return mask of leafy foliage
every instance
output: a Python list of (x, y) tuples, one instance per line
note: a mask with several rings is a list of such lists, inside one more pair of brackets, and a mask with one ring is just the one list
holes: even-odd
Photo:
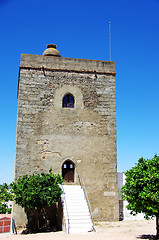
[(11, 190), (14, 196), (14, 199), (17, 204), (24, 208), (28, 219), (27, 230), (25, 230), (30, 232), (28, 233), (43, 231), (51, 229), (53, 223), (51, 218), (49, 216), (49, 211), (54, 211), (54, 204), (59, 200), (62, 193), (62, 189), (59, 185), (63, 183), (63, 179), (61, 175), (52, 173), (52, 169), (50, 168), (49, 173), (33, 174), (29, 176), (27, 175), (22, 176), (17, 179), (17, 182), (13, 182), (11, 185)]
[(125, 173), (126, 177), (126, 182), (124, 186), (123, 186), (121, 190), (122, 194), (122, 198), (123, 200), (127, 200), (128, 202), (127, 209), (132, 210), (132, 214), (141, 213), (139, 212), (144, 212), (147, 219), (150, 215), (151, 216), (157, 215), (159, 211), (159, 158), (156, 154), (152, 160), (148, 159), (140, 158), (136, 166), (131, 169), (126, 171)]
[(11, 202), (13, 199), (13, 195), (11, 194), (9, 186), (5, 183), (2, 185), (0, 185), (0, 214), (10, 213), (11, 211), (10, 207), (9, 209), (6, 203), (7, 202), (10, 200)]
[(122, 186), (121, 191), (122, 195), (122, 199), (128, 201), (127, 209), (131, 210), (131, 214), (136, 215), (136, 214), (141, 212), (145, 213), (146, 220), (147, 219), (156, 216), (156, 222), (157, 236), (159, 236), (159, 156), (155, 155), (154, 158), (150, 159), (146, 159), (142, 158), (139, 159), (137, 164), (131, 169), (126, 171), (125, 173), (126, 177), (126, 181), (125, 185)]
[(60, 174), (56, 174), (52, 173), (52, 171), (50, 168), (49, 173), (43, 173), (35, 175), (35, 174), (30, 175), (30, 176), (26, 175), (22, 176), (17, 179), (17, 182), (14, 182), (11, 184), (12, 188), (12, 192), (14, 195), (15, 200), (16, 204), (20, 205), (21, 206), (25, 209), (36, 209), (48, 206), (50, 206), (58, 201), (62, 193), (62, 191), (59, 185), (59, 184), (63, 183), (63, 180)]

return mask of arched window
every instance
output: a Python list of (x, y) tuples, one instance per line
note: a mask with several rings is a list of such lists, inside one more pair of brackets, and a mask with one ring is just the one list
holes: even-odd
[(62, 106), (64, 108), (74, 108), (74, 97), (70, 94), (68, 94), (63, 97)]

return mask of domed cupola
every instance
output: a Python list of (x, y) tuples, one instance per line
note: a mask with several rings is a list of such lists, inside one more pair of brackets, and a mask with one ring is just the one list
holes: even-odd
[(43, 53), (43, 56), (50, 56), (61, 57), (61, 56), (58, 50), (56, 48), (58, 47), (54, 44), (49, 44), (48, 43), (47, 48)]

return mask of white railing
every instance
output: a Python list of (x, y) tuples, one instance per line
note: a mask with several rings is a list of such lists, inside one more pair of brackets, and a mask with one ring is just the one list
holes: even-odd
[(89, 211), (90, 213), (91, 218), (92, 222), (92, 227), (93, 231), (96, 231), (94, 227), (94, 220), (92, 211), (90, 203), (88, 197), (87, 193), (83, 179), (83, 177), (82, 179), (78, 173), (78, 177), (80, 185), (84, 191), (85, 198), (87, 202)]
[(65, 224), (65, 233), (66, 231), (69, 235), (70, 231), (69, 233), (70, 225), (69, 217), (67, 205), (65, 195), (64, 189), (62, 184), (61, 186), (62, 186), (63, 195), (62, 193), (63, 199), (62, 198), (63, 211), (65, 207), (67, 215), (68, 226), (68, 230), (67, 227), (66, 221)]

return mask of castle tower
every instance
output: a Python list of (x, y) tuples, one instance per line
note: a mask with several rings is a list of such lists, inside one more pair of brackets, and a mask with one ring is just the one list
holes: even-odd
[[(15, 171), (15, 180), (21, 175), (34, 173), (47, 172), (52, 166), (53, 172), (60, 172), (64, 178), (66, 183), (79, 184), (78, 175), (84, 180), (85, 185), (95, 220), (118, 220), (118, 201), (117, 178), (116, 145), (116, 102), (115, 79), (115, 62), (61, 57), (59, 52), (54, 44), (49, 44), (42, 56), (38, 55), (22, 54), (19, 74), (18, 97), (17, 131), (16, 146)], [(25, 218), (20, 207), (15, 207), (14, 214), (18, 225), (24, 224)]]

